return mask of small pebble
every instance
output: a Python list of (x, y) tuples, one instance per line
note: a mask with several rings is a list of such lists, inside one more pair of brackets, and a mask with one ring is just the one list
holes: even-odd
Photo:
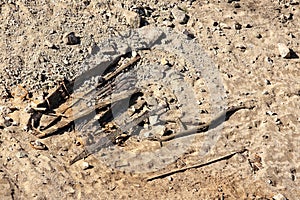
[(256, 38), (261, 39), (262, 37), (262, 35), (261, 34), (257, 34), (256, 37)]
[(281, 125), (282, 123), (280, 119), (278, 118), (275, 119), (275, 124), (277, 125)]
[(132, 57), (136, 57), (138, 54), (136, 51), (132, 51)]
[(80, 38), (74, 35), (76, 34), (73, 32), (69, 32), (71, 33), (68, 33), (64, 35), (64, 40), (65, 44), (69, 45), (73, 45), (80, 44)]
[(44, 43), (44, 45), (48, 47), (49, 48), (54, 49), (58, 49), (58, 47), (56, 46), (48, 40), (47, 39)]
[(178, 22), (180, 24), (186, 24), (188, 22), (189, 18), (184, 11), (178, 8), (179, 7), (174, 7), (176, 8), (173, 8), (171, 12), (174, 17), (177, 23)]
[(156, 124), (158, 121), (158, 116), (156, 115), (152, 115), (154, 116), (149, 116), (149, 123), (152, 125)]
[(162, 58), (161, 60), (161, 64), (164, 65), (168, 65), (169, 63), (169, 62), (166, 58)]
[(219, 23), (216, 21), (214, 23), (213, 21), (213, 26), (218, 26)]
[(239, 23), (235, 23), (235, 29), (237, 30), (241, 30), (242, 29), (242, 25)]
[(247, 24), (246, 23), (245, 28), (251, 28), (254, 27), (250, 24)]
[(287, 200), (287, 198), (283, 195), (279, 193), (280, 194), (278, 194), (272, 197), (274, 198), (271, 199), (276, 200)]
[(271, 111), (267, 111), (266, 113), (267, 115), (272, 116), (277, 115), (277, 113)]
[(85, 170), (90, 168), (91, 167), (89, 163), (84, 161), (82, 164), (82, 169)]
[(269, 57), (266, 57), (265, 60), (268, 64), (272, 65), (273, 64), (273, 60)]
[(225, 23), (221, 23), (223, 22), (219, 23), (220, 28), (225, 29), (231, 29), (231, 27)]
[(21, 151), (19, 152), (15, 155), (19, 158), (23, 158), (28, 156), (25, 152)]
[(12, 125), (13, 120), (9, 117), (4, 117), (4, 123), (6, 127), (8, 127)]
[(270, 93), (267, 91), (263, 91), (262, 94), (264, 95), (268, 95)]
[(265, 79), (265, 84), (267, 85), (271, 85), (271, 82), (267, 79)]
[(12, 122), (12, 126), (18, 126), (20, 124), (18, 122), (14, 121)]
[(174, 27), (174, 25), (171, 21), (167, 20), (163, 21), (163, 24), (167, 27)]
[(235, 3), (234, 6), (234, 8), (241, 8), (240, 4), (239, 3)]
[(5, 122), (5, 121), (1, 116), (0, 119), (0, 129), (2, 129), (6, 127)]
[(125, 9), (124, 14), (126, 21), (130, 26), (130, 27), (135, 28), (139, 28), (141, 25), (141, 18), (138, 13), (131, 11), (126, 10)]
[(282, 43), (278, 43), (278, 49), (280, 54), (282, 58), (290, 58), (291, 54), (290, 49), (287, 47), (288, 46)]
[(237, 44), (235, 47), (239, 49), (243, 52), (248, 48), (243, 44)]

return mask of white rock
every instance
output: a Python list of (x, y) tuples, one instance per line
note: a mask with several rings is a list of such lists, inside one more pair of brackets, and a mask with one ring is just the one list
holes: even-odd
[(18, 126), (20, 124), (18, 122), (14, 121), (12, 122), (12, 126)]
[(265, 60), (267, 63), (271, 65), (272, 63), (273, 65), (273, 61), (270, 57), (266, 57)]
[(161, 64), (164, 65), (170, 64), (169, 63), (169, 62), (166, 58), (162, 58), (161, 60)]
[(29, 156), (24, 152), (20, 151), (18, 152), (17, 152), (16, 156), (19, 158), (23, 158)]
[(220, 28), (225, 29), (231, 29), (231, 27), (225, 23), (221, 22), (222, 23), (219, 23)]
[(0, 117), (0, 129), (2, 129), (6, 127), (4, 118), (2, 117)]
[(152, 116), (149, 116), (149, 123), (152, 125), (156, 124), (158, 121), (158, 116), (156, 115)]
[(166, 128), (164, 127), (166, 126), (161, 125), (157, 125), (153, 127), (151, 131), (153, 135), (157, 135), (162, 136), (163, 135)]
[(287, 200), (287, 198), (283, 195), (279, 193), (280, 194), (278, 194), (272, 197), (274, 198), (271, 199), (276, 200)]
[(247, 46), (246, 48), (246, 45), (242, 44), (236, 44), (235, 47), (238, 48), (242, 50), (246, 50)]
[(136, 51), (132, 51), (132, 57), (136, 57), (138, 54)]
[(89, 168), (90, 166), (91, 165), (87, 162), (83, 162), (82, 165), (82, 169), (85, 170)]
[(181, 10), (177, 7), (176, 7), (174, 8), (173, 8), (171, 12), (177, 22), (181, 24), (185, 24), (187, 23), (189, 18), (183, 10)]
[(53, 48), (54, 46), (55, 45), (48, 40), (45, 40), (44, 43), (44, 45), (50, 48)]
[(167, 20), (166, 20), (162, 22), (165, 26), (170, 27), (174, 26), (174, 25), (171, 21)]
[(278, 49), (281, 56), (281, 57), (286, 58), (290, 58), (291, 54), (290, 55), (290, 50), (286, 45), (282, 43), (278, 43)]

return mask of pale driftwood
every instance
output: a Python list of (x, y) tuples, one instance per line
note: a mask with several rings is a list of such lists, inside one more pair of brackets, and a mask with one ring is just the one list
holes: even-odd
[(132, 128), (136, 126), (141, 122), (146, 119), (149, 115), (149, 113), (147, 110), (146, 112), (142, 114), (142, 115), (128, 123), (122, 130), (120, 129), (118, 129), (108, 134), (107, 136), (103, 136), (103, 138), (106, 137), (108, 138), (107, 142), (103, 143), (102, 144), (101, 140), (96, 143), (92, 149), (90, 148), (89, 150), (85, 149), (68, 163), (71, 165), (80, 160), (83, 159), (96, 152), (103, 148), (107, 147), (113, 144), (118, 143), (116, 140), (118, 136), (119, 136), (123, 133), (127, 135), (127, 131)]
[[(37, 105), (37, 108), (32, 109), (32, 113), (30, 118), (28, 122), (28, 127), (32, 129), (35, 133), (38, 138), (43, 138), (57, 133), (57, 132), (65, 130), (65, 128), (69, 127), (73, 122), (91, 114), (95, 109), (99, 109), (107, 106), (115, 102), (128, 98), (133, 94), (137, 92), (137, 89), (134, 89), (117, 94), (111, 99), (108, 98), (98, 102), (94, 107), (88, 107), (81, 112), (77, 113), (76, 116), (67, 116), (69, 117), (63, 120), (62, 116), (68, 117), (64, 115), (69, 109), (76, 107), (76, 105), (82, 98), (78, 97), (58, 115), (59, 116), (47, 124), (43, 130), (40, 130), (35, 124), (39, 124), (42, 115), (62, 105), (60, 104), (66, 100), (70, 100), (70, 95), (73, 91), (73, 86), (75, 82), (75, 79), (71, 81), (64, 80), (62, 84), (41, 103)], [(139, 60), (141, 56), (137, 55), (124, 64), (119, 67), (114, 71), (103, 76), (103, 80), (100, 84), (101, 88), (105, 88), (112, 79), (124, 70), (131, 66)], [(93, 89), (86, 91), (83, 96), (86, 96), (96, 89)]]
[[(81, 112), (77, 113), (75, 116), (68, 118), (64, 119), (60, 116), (59, 116), (48, 124), (53, 124), (53, 126), (46, 125), (47, 129), (43, 130), (40, 130), (33, 127), (33, 131), (34, 130), (39, 134), (35, 135), (39, 138), (42, 138), (50, 136), (55, 134), (69, 127), (73, 122), (81, 119), (91, 114), (95, 109), (99, 109), (107, 106), (115, 102), (116, 102), (129, 98), (130, 96), (138, 91), (137, 89), (133, 89), (128, 91), (117, 94), (111, 99), (107, 99), (99, 102), (98, 104), (91, 108), (87, 108)], [(56, 126), (54, 122), (54, 121), (59, 121), (59, 122)]]
[(172, 170), (167, 172), (152, 176), (146, 179), (148, 181), (150, 181), (161, 178), (164, 178), (173, 174), (186, 171), (186, 170), (194, 168), (198, 168), (206, 166), (220, 161), (229, 159), (235, 155), (247, 151), (247, 149), (242, 149), (242, 150), (234, 152), (224, 156), (218, 158), (205, 163), (198, 163), (190, 166), (184, 167), (180, 169)]
[(198, 126), (190, 130), (185, 130), (181, 132), (173, 134), (167, 136), (163, 136), (159, 138), (157, 137), (150, 137), (147, 139), (155, 141), (159, 141), (162, 147), (162, 142), (164, 142), (169, 141), (176, 138), (184, 137), (195, 134), (208, 131), (210, 129), (212, 129), (218, 126), (225, 121), (229, 119), (232, 114), (241, 109), (250, 109), (253, 107), (239, 106), (233, 106), (218, 114), (215, 118), (208, 122), (204, 124)]

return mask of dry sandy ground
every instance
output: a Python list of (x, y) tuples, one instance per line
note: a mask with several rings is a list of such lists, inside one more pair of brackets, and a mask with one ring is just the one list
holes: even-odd
[[(110, 1), (99, 3), (92, 1), (43, 1), (39, 3), (32, 1), (0, 1), (1, 36), (0, 40), (1, 102), (1, 110), (3, 117), (7, 116), (4, 108), (28, 104), (32, 99), (26, 99), (22, 102), (10, 97), (10, 93), (16, 97), (14, 92), (20, 83), (36, 96), (56, 85), (61, 76), (72, 77), (82, 62), (88, 55), (92, 46), (120, 31), (128, 30), (132, 27), (138, 26), (135, 18), (131, 19), (126, 10), (143, 11), (139, 14), (142, 18), (141, 25), (171, 26), (175, 31), (192, 35), (215, 64), (223, 82), (228, 106), (237, 105), (241, 102), (251, 102), (256, 106), (251, 110), (240, 110), (225, 122), (219, 138), (207, 154), (200, 156), (194, 152), (188, 152), (171, 164), (159, 170), (166, 171), (183, 167), (198, 162), (207, 162), (246, 147), (247, 151), (210, 165), (174, 174), (168, 177), (147, 182), (145, 179), (153, 173), (133, 173), (125, 172), (109, 167), (95, 155), (89, 156), (86, 160), (93, 168), (82, 170), (83, 159), (71, 166), (67, 163), (84, 148), (75, 145), (76, 135), (72, 132), (51, 136), (41, 140), (49, 148), (45, 152), (31, 148), (29, 141), (36, 140), (35, 136), (23, 130), (21, 125), (5, 127), (1, 123), (0, 136), (0, 195), (1, 199), (270, 199), (279, 193), (290, 199), (299, 199), (300, 195), (299, 173), (300, 169), (300, 61), (297, 55), (300, 55), (299, 37), (300, 14), (299, 1), (264, 0), (260, 1), (179, 1), (167, 0), (162, 2), (158, 1)], [(177, 5), (189, 16), (187, 23), (174, 18), (170, 11)], [(80, 45), (67, 45), (64, 41), (64, 35), (73, 31), (81, 39)], [(293, 50), (289, 58), (284, 58), (279, 52), (278, 43), (283, 43)], [(17, 116), (9, 113), (12, 118), (17, 121)], [(44, 77), (48, 80), (46, 87)]]

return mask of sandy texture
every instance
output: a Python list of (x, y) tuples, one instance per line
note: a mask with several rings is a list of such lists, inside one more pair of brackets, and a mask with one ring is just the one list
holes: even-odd
[[(299, 1), (272, 1), (268, 0), (256, 1), (172, 1), (127, 1), (102, 1), (98, 3), (94, 1), (43, 1), (39, 3), (32, 1), (10, 1), (0, 2), (0, 51), (0, 89), (1, 97), (0, 144), (0, 199), (270, 199), (279, 193), (290, 199), (298, 199), (300, 195), (299, 173), (300, 169), (300, 59), (299, 31), (300, 17)], [(84, 146), (79, 144), (79, 134), (73, 131), (47, 137), (39, 140), (47, 146), (48, 150), (36, 150), (29, 143), (38, 139), (24, 127), (29, 114), (23, 110), (26, 106), (48, 94), (50, 90), (57, 87), (63, 78), (70, 79), (80, 73), (82, 63), (92, 51), (92, 47), (113, 36), (119, 36), (123, 31), (148, 25), (171, 28), (175, 32), (192, 37), (212, 61), (222, 80), (225, 96), (225, 106), (241, 105), (241, 103), (254, 105), (253, 109), (240, 110), (223, 123), (223, 127), (211, 132), (217, 134), (215, 144), (206, 149), (203, 143), (210, 133), (196, 136), (184, 154), (169, 164), (151, 173), (138, 173), (121, 170), (100, 159), (101, 153), (93, 155), (70, 166), (68, 162), (83, 150)], [(205, 74), (199, 75), (194, 71), (185, 72), (185, 66), (189, 69), (196, 69), (171, 54), (164, 57), (158, 52), (151, 57), (145, 53), (143, 62), (166, 64), (170, 64), (184, 73), (185, 81), (192, 83), (196, 99), (197, 110), (201, 111), (197, 122), (206, 122), (211, 119), (211, 103), (209, 86), (205, 82)], [(201, 168), (192, 169), (163, 178), (147, 182), (146, 178), (155, 174), (215, 159), (244, 148), (248, 149), (232, 157)], [(140, 141), (133, 137), (122, 148), (132, 151), (144, 151), (137, 145)], [(160, 149), (158, 144), (151, 141), (144, 141), (145, 147)], [(66, 39), (72, 31), (75, 35), (74, 46)], [(187, 142), (189, 138), (178, 139), (173, 144)], [(86, 169), (87, 163), (92, 166)], [(187, 119), (183, 123), (189, 123)]]

